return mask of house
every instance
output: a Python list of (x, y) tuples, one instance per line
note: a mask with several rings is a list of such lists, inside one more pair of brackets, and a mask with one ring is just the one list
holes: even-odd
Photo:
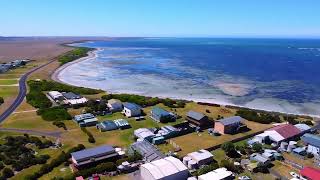
[(150, 143), (152, 140), (152, 139), (155, 135), (150, 129), (144, 128), (140, 128), (135, 130), (134, 131), (134, 136), (138, 138), (139, 139), (144, 140), (148, 140)]
[(86, 103), (88, 100), (86, 98), (72, 92), (67, 92), (69, 93), (63, 92), (62, 93), (62, 94), (64, 97), (65, 98), (64, 103), (66, 104), (73, 105), (77, 105)]
[(61, 101), (65, 99), (63, 95), (61, 95), (63, 94), (57, 91), (51, 91), (47, 93), (49, 97), (53, 99), (53, 100), (57, 102), (57, 101)]
[(153, 145), (149, 142), (147, 141), (142, 140), (144, 141), (138, 141), (132, 144), (129, 148), (128, 152), (129, 154), (133, 154), (136, 152), (137, 152), (142, 155), (145, 161), (148, 162), (149, 162), (161, 159), (165, 157), (165, 155), (161, 152)]
[[(191, 162), (195, 162), (195, 166), (198, 167), (209, 164), (213, 162), (213, 156), (209, 151), (202, 149), (201, 150), (193, 152), (188, 154), (183, 158), (183, 162), (185, 165), (189, 167), (190, 161)], [(190, 165), (191, 168), (193, 166), (191, 165)]]
[(222, 167), (223, 168), (219, 168), (205, 174), (199, 176), (198, 179), (199, 180), (223, 180), (234, 179), (234, 177), (232, 176), (234, 176), (232, 172), (227, 170), (226, 168)]
[(186, 166), (178, 159), (174, 157), (170, 156), (162, 159), (157, 160), (144, 164), (140, 166), (140, 175), (142, 180), (176, 180), (174, 179), (181, 180), (185, 180), (188, 178), (189, 172)]
[(108, 145), (104, 145), (102, 146), (96, 147), (94, 148), (86, 149), (79, 151), (71, 153), (71, 157), (72, 163), (76, 166), (74, 167), (79, 167), (83, 166), (100, 161), (101, 161), (118, 157), (119, 155), (119, 154), (112, 146)]
[(307, 152), (311, 153), (316, 156), (319, 156), (320, 154), (320, 136), (307, 133), (308, 134), (304, 134), (301, 138), (302, 142), (307, 145)]
[(266, 166), (270, 164), (270, 160), (261, 155), (262, 154), (256, 153), (254, 153), (250, 155), (250, 159), (251, 161), (255, 161), (259, 163), (257, 164), (260, 166)]
[(305, 167), (301, 170), (300, 171), (300, 175), (304, 178), (308, 180), (319, 180), (320, 176), (320, 170), (318, 169), (317, 169), (310, 167)]
[(159, 123), (160, 122), (162, 123), (171, 122), (175, 120), (175, 118), (172, 113), (169, 112), (159, 107), (153, 107), (150, 113), (151, 114), (150, 116), (154, 121)]
[(297, 137), (303, 133), (303, 132), (299, 130), (296, 126), (289, 124), (282, 124), (269, 129), (260, 134), (256, 135), (254, 138), (255, 141), (259, 143), (275, 143), (276, 145), (280, 145), (280, 143), (284, 141), (288, 141), (293, 139)]
[(89, 113), (84, 113), (86, 114), (82, 114), (74, 116), (74, 120), (80, 127), (93, 126), (97, 124), (98, 123), (98, 119), (96, 118), (95, 117), (93, 114)]
[(96, 125), (96, 128), (102, 132), (114, 130), (118, 129), (118, 128), (117, 124), (113, 121), (109, 120), (105, 120), (107, 121), (104, 121)]
[(113, 112), (117, 112), (122, 111), (123, 107), (123, 106), (121, 101), (116, 99), (110, 99), (109, 101), (108, 99), (107, 107)]
[(172, 126), (168, 125), (166, 126), (161, 127), (157, 134), (165, 137), (166, 139), (175, 137), (181, 132), (176, 128)]
[(205, 129), (213, 126), (213, 123), (209, 120), (207, 116), (201, 113), (193, 111), (189, 111), (186, 116), (186, 120), (188, 121), (191, 126), (200, 127), (201, 129)]
[(214, 130), (217, 132), (219, 132), (221, 134), (233, 134), (237, 133), (242, 126), (243, 125), (242, 123), (243, 119), (239, 116), (232, 116), (234, 117), (225, 118), (215, 122)]
[(140, 116), (142, 112), (141, 107), (138, 105), (133, 103), (129, 103), (125, 102), (127, 103), (123, 103), (124, 108), (123, 109), (123, 113), (126, 115), (124, 116), (131, 117)]

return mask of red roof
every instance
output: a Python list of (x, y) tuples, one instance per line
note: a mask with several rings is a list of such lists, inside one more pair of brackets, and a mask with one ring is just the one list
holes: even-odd
[(303, 168), (301, 171), (300, 169), (300, 174), (305, 177), (311, 180), (319, 180), (320, 178), (320, 170), (318, 169), (313, 168), (309, 167), (307, 167)]
[(83, 180), (85, 179), (81, 176), (79, 176), (75, 178), (77, 179), (75, 180)]
[(301, 132), (298, 128), (293, 125), (289, 124), (285, 124), (283, 125), (279, 125), (270, 129), (271, 130), (275, 130), (277, 132), (286, 139), (293, 137), (301, 133)]

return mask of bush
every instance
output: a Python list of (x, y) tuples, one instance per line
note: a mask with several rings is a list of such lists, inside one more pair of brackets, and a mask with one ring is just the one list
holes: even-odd
[(4, 103), (4, 98), (2, 97), (0, 97), (0, 105)]
[(216, 162), (213, 163), (209, 165), (206, 165), (202, 167), (198, 170), (197, 171), (197, 176), (199, 176), (203, 174), (205, 174), (214, 170), (220, 167), (219, 166)]
[(247, 120), (256, 122), (264, 124), (269, 124), (273, 122), (279, 123), (280, 121), (281, 123), (280, 117), (278, 115), (270, 113), (266, 113), (260, 112), (259, 115), (256, 111), (247, 109), (241, 109), (236, 112), (237, 117), (238, 116), (242, 116), (241, 117)]
[(60, 128), (64, 128), (62, 129), (67, 130), (67, 128), (65, 124), (63, 123), (65, 122), (58, 121), (54, 121), (52, 124)]
[(85, 127), (81, 127), (81, 130), (85, 133), (87, 134), (88, 138), (88, 142), (93, 143), (95, 143), (95, 140), (91, 132), (88, 131)]
[(47, 121), (55, 121), (70, 120), (72, 119), (71, 115), (68, 112), (66, 108), (60, 107), (58, 106), (56, 107), (47, 108), (43, 109), (39, 109), (37, 112), (37, 114), (41, 116), (42, 118), (43, 119)]
[(47, 98), (45, 94), (40, 91), (36, 90), (30, 89), (29, 93), (26, 96), (27, 103), (28, 103), (34, 107), (37, 108), (48, 108), (52, 106), (52, 105), (51, 101)]
[(5, 178), (9, 178), (13, 176), (14, 176), (14, 175), (13, 171), (9, 168), (4, 168), (2, 172), (2, 176)]
[(253, 151), (257, 152), (261, 152), (263, 149), (262, 145), (259, 143), (254, 143), (252, 146)]

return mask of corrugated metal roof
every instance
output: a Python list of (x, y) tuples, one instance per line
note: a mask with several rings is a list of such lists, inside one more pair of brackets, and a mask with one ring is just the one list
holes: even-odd
[(194, 160), (199, 161), (210, 158), (214, 157), (213, 156), (209, 151), (202, 149), (201, 150), (190, 153), (187, 155), (190, 157)]
[(153, 114), (155, 114), (159, 116), (167, 116), (171, 114), (167, 111), (161, 108), (156, 106), (157, 107), (155, 107), (151, 110)]
[(304, 143), (311, 144), (312, 146), (319, 147), (320, 149), (320, 136), (315, 135), (307, 133), (308, 134), (304, 134), (301, 138), (302, 139)]
[(79, 99), (83, 97), (79, 95), (72, 92), (68, 92), (68, 93), (63, 92), (62, 95), (67, 99)]
[(285, 139), (287, 139), (295, 136), (301, 133), (301, 132), (298, 128), (291, 124), (282, 124), (284, 125), (279, 125), (268, 130), (268, 131), (273, 130), (277, 132)]
[(196, 120), (200, 120), (205, 117), (205, 115), (201, 113), (193, 111), (189, 111), (187, 114), (187, 116), (191, 118)]
[(140, 106), (134, 103), (130, 103), (127, 102), (123, 103), (123, 105), (124, 107), (133, 111), (138, 110), (142, 109), (141, 108)]
[(180, 172), (183, 171), (187, 171), (187, 167), (178, 159), (171, 156), (168, 157), (154, 161), (141, 165), (141, 167), (149, 171), (149, 172), (153, 177), (155, 179), (161, 179)]
[(115, 152), (115, 150), (112, 146), (108, 145), (104, 145), (102, 146), (96, 147), (94, 148), (86, 149), (72, 153), (71, 154), (71, 155), (74, 159), (78, 161), (79, 160), (92, 157), (97, 156), (101, 154), (107, 153), (111, 153)]
[(236, 123), (240, 123), (243, 119), (239, 116), (232, 116), (234, 117), (230, 117), (222, 119), (217, 122), (219, 122), (226, 126), (227, 125), (228, 125)]
[(198, 179), (201, 180), (220, 180), (226, 178), (230, 176), (232, 176), (232, 172), (227, 170), (226, 168), (222, 167), (207, 173), (199, 176)]

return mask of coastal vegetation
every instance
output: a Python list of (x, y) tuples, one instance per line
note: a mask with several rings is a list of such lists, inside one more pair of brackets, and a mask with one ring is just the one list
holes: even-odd
[(95, 50), (92, 48), (82, 47), (78, 47), (58, 57), (58, 61), (60, 62), (60, 65), (67, 64), (65, 63), (71, 62), (80, 58), (87, 56), (87, 53), (90, 51)]
[(130, 102), (135, 103), (139, 105), (144, 107), (148, 106), (152, 106), (162, 103), (166, 106), (172, 108), (181, 108), (185, 107), (186, 101), (182, 100), (173, 100), (168, 98), (164, 99), (159, 98), (155, 97), (149, 97), (137, 95), (127, 94), (110, 94), (102, 96), (102, 99), (106, 100), (113, 99), (117, 99), (123, 102)]
[(71, 120), (72, 118), (70, 114), (68, 112), (66, 108), (60, 106), (56, 106), (56, 107), (47, 108), (39, 109), (37, 112), (37, 114), (41, 116), (42, 118), (43, 119), (47, 121), (56, 121)]
[(245, 119), (249, 121), (252, 121), (264, 124), (269, 124), (273, 122), (274, 122), (278, 123), (282, 121), (281, 120), (279, 115), (265, 112), (260, 112), (258, 113), (257, 111), (248, 109), (239, 109), (236, 113), (237, 116), (240, 116)]
[(84, 127), (82, 127), (81, 129), (86, 135), (87, 133), (88, 138), (88, 142), (91, 143), (95, 143), (96, 142), (91, 132), (89, 131)]

